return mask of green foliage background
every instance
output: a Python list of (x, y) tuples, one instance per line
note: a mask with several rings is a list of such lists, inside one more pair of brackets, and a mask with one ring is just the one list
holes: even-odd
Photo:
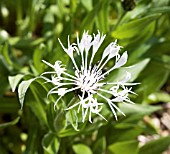
[[(170, 136), (162, 137), (159, 129), (153, 123), (150, 115), (155, 112), (162, 112), (162, 107), (159, 102), (166, 103), (170, 101), (170, 97), (165, 88), (169, 86), (170, 58), (170, 0), (125, 0), (122, 4), (120, 0), (1, 0), (0, 3), (0, 153), (5, 154), (11, 153), (18, 154), (22, 153), (27, 154), (32, 154), (36, 153), (45, 154), (93, 154), (160, 154), (167, 149), (170, 143)], [(104, 47), (109, 43), (117, 39), (119, 44), (124, 47), (122, 51), (128, 50), (129, 59), (126, 66), (134, 65), (134, 68), (122, 68), (113, 72), (109, 80), (114, 81), (118, 78), (122, 78), (126, 70), (132, 73), (132, 81), (142, 83), (134, 87), (134, 91), (139, 95), (131, 98), (137, 104), (131, 105), (118, 104), (119, 106), (126, 115), (126, 117), (119, 115), (119, 120), (116, 122), (109, 108), (103, 113), (109, 122), (106, 122), (95, 116), (93, 125), (88, 122), (82, 123), (76, 120), (76, 114), (72, 111), (66, 113), (63, 109), (68, 103), (72, 96), (69, 96), (61, 102), (58, 110), (54, 111), (53, 104), (57, 96), (46, 97), (51, 85), (44, 84), (42, 79), (33, 79), (48, 69), (41, 61), (43, 58), (53, 64), (56, 60), (60, 60), (67, 65), (68, 69), (72, 67), (69, 59), (60, 46), (57, 38), (60, 38), (64, 45), (67, 45), (67, 37), (69, 34), (72, 42), (76, 41), (76, 31), (81, 35), (87, 29), (90, 34), (95, 33), (99, 30), (107, 35), (106, 39), (94, 60), (98, 61)], [(140, 134), (148, 135), (157, 134), (159, 139), (149, 142), (141, 147), (137, 138)], [(23, 106), (22, 110), (19, 105)], [(149, 120), (145, 120), (146, 116)]]

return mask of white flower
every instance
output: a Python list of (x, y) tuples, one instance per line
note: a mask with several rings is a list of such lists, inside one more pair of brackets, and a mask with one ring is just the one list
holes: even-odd
[[(101, 45), (105, 38), (105, 35), (101, 35), (99, 31), (97, 35), (93, 35), (93, 37), (86, 32), (84, 32), (81, 41), (77, 35), (77, 43), (70, 44), (69, 37), (68, 38), (68, 48), (64, 47), (60, 40), (59, 41), (63, 49), (68, 55), (71, 59), (73, 63), (75, 69), (74, 71), (74, 75), (69, 74), (64, 66), (61, 61), (56, 61), (54, 65), (51, 64), (43, 60), (43, 62), (55, 70), (51, 72), (46, 72), (41, 75), (47, 82), (51, 82), (54, 84), (54, 88), (51, 89), (48, 94), (58, 94), (59, 98), (56, 101), (55, 106), (62, 97), (68, 93), (78, 90), (79, 91), (78, 95), (79, 99), (76, 103), (69, 107), (65, 110), (69, 110), (73, 108), (78, 107), (77, 111), (82, 113), (82, 122), (84, 122), (88, 114), (90, 123), (91, 121), (92, 114), (96, 114), (106, 120), (101, 114), (102, 108), (104, 103), (107, 102), (117, 121), (116, 110), (125, 115), (115, 104), (115, 102), (134, 103), (128, 98), (129, 93), (136, 94), (130, 90), (133, 88), (127, 88), (126, 86), (136, 85), (136, 83), (127, 83), (131, 79), (131, 75), (129, 72), (125, 72), (127, 76), (122, 80), (113, 83), (109, 82), (104, 82), (105, 77), (112, 71), (119, 68), (124, 65), (127, 61), (128, 57), (127, 50), (120, 56), (119, 52), (122, 47), (117, 44), (117, 40), (111, 43), (107, 46), (103, 52), (102, 58), (98, 64), (93, 64), (93, 60), (97, 51)], [(105, 73), (101, 72), (111, 58), (115, 58), (115, 64), (109, 69)], [(79, 66), (77, 65), (73, 52), (76, 52), (81, 60), (81, 65)], [(102, 98), (104, 102), (98, 102), (96, 95)], [(103, 93), (112, 95), (112, 98), (107, 98)], [(51, 80), (44, 76), (47, 74), (51, 74)], [(110, 89), (105, 88), (106, 85), (111, 85)]]

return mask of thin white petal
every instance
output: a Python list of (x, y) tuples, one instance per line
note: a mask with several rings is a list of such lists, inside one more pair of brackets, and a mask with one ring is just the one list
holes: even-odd
[(120, 67), (124, 65), (125, 64), (126, 64), (128, 56), (127, 51), (125, 51), (118, 61), (114, 67), (115, 69)]
[(122, 115), (126, 116), (116, 105), (111, 102), (110, 102), (112, 106), (118, 110)]
[(56, 72), (45, 72), (40, 75), (42, 76), (46, 74), (56, 74)]
[(114, 114), (116, 120), (118, 120), (117, 115), (114, 109), (110, 103), (109, 101), (108, 103), (111, 109), (113, 114)]
[(54, 65), (53, 65), (48, 62), (44, 60), (41, 61), (43, 62), (49, 66), (53, 68), (54, 68)]
[(75, 107), (81, 103), (79, 102), (75, 104), (65, 109), (65, 110), (69, 110)]
[(125, 51), (118, 61), (115, 65), (116, 66), (114, 66), (109, 70), (100, 76), (104, 77), (107, 73), (108, 74), (115, 69), (116, 69), (124, 65), (127, 61), (128, 56), (127, 51)]

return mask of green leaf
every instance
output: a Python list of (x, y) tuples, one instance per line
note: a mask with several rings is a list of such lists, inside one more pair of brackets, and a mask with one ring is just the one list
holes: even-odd
[(129, 54), (131, 55), (129, 56), (127, 64), (135, 63), (139, 61), (140, 57), (141, 59), (142, 57), (148, 50), (152, 45), (153, 44), (143, 44), (145, 43), (141, 44), (136, 48), (135, 47), (135, 51), (133, 48), (133, 52)]
[(138, 76), (147, 65), (149, 63), (150, 59), (148, 58), (146, 59), (145, 59), (139, 62), (134, 65), (133, 65), (128, 68), (127, 66), (126, 72), (127, 70), (130, 74), (131, 73), (132, 76), (129, 82), (133, 82)]
[(85, 7), (87, 11), (91, 11), (93, 7), (92, 2), (92, 0), (88, 0), (84, 1), (85, 0), (80, 0), (80, 1), (84, 7)]
[(160, 110), (162, 108), (159, 106), (155, 106), (147, 105), (141, 104), (143, 105), (139, 104), (121, 104), (123, 103), (119, 104), (119, 108), (127, 115), (127, 117), (130, 115), (138, 115), (136, 114), (144, 115), (148, 115), (152, 113), (153, 112)]
[(152, 118), (149, 117), (151, 116), (146, 116), (144, 117), (144, 121), (143, 125), (144, 129), (143, 134), (151, 135), (155, 134), (159, 134), (160, 132), (161, 131), (159, 126), (156, 125), (158, 124), (154, 124), (154, 122)]
[(70, 125), (66, 127), (66, 128), (61, 130), (58, 135), (58, 136), (62, 138), (65, 137), (78, 135), (82, 133), (83, 131), (84, 133), (84, 129), (86, 125), (86, 123), (82, 123), (82, 121), (79, 125), (79, 131), (75, 131), (74, 127), (70, 126)]
[(48, 126), (51, 131), (55, 132), (55, 124), (54, 120), (56, 116), (56, 115), (59, 113), (55, 111), (54, 108), (54, 104), (53, 103), (49, 103), (48, 105), (47, 103), (47, 107), (46, 114), (47, 118)]
[(135, 124), (136, 123), (141, 120), (142, 120), (145, 115), (150, 115), (152, 113), (162, 109), (161, 106), (155, 106), (140, 104), (124, 104), (120, 103), (119, 106), (120, 109), (124, 112), (126, 116), (123, 120), (124, 123), (131, 122)]
[(105, 153), (106, 149), (106, 139), (104, 136), (98, 139), (97, 140), (93, 147), (94, 154), (95, 152), (96, 154), (99, 153)]
[(141, 61), (136, 64), (129, 67), (123, 67), (117, 70), (113, 71), (110, 76), (112, 77), (108, 79), (112, 82), (116, 82), (119, 81), (124, 78), (125, 78), (126, 74), (126, 71), (130, 73), (131, 73), (132, 78), (131, 78), (129, 82), (133, 82), (138, 76), (142, 70), (146, 67), (150, 59), (145, 59)]
[(15, 76), (9, 76), (8, 78), (10, 86), (11, 86), (12, 92), (14, 92), (17, 86), (20, 81), (24, 76), (23, 74), (18, 74)]
[(85, 30), (89, 30), (90, 34), (92, 31), (92, 30), (95, 18), (100, 10), (104, 1), (101, 1), (97, 4), (96, 4), (94, 8), (92, 8), (94, 9), (90, 11), (84, 19), (81, 25), (80, 26), (81, 33), (85, 32), (83, 31)]
[(28, 38), (30, 39), (26, 38), (15, 37), (11, 37), (9, 40), (9, 42), (11, 45), (12, 46), (20, 49), (27, 50), (38, 45), (44, 41), (46, 39), (42, 38), (34, 39), (30, 38), (32, 39)]
[(102, 7), (98, 14), (97, 15), (96, 21), (97, 27), (100, 31), (100, 32), (105, 33), (107, 33), (109, 28), (109, 21), (108, 17), (109, 13), (109, 1), (105, 0), (107, 1), (103, 1)]
[(154, 92), (160, 90), (160, 89), (164, 84), (166, 82), (170, 72), (169, 66), (165, 63), (160, 62), (155, 60), (152, 60), (148, 65), (141, 75), (139, 76), (138, 80), (141, 84), (139, 85), (137, 91), (136, 89), (136, 93), (140, 95), (140, 97), (138, 97), (138, 101), (140, 101), (140, 103), (143, 99), (143, 103), (148, 96), (149, 95)]
[(168, 93), (161, 91), (157, 92), (155, 92), (149, 95), (147, 99), (145, 100), (147, 103), (148, 104), (162, 102), (166, 102), (164, 103), (169, 102), (170, 102), (170, 95)]
[(29, 116), (29, 122), (31, 119), (31, 122), (27, 125), (28, 129), (28, 138), (26, 142), (26, 150), (22, 153), (25, 154), (32, 154), (37, 153), (38, 146), (36, 146), (40, 144), (41, 134), (42, 136), (41, 131), (39, 126), (38, 128), (37, 120), (36, 122), (35, 117), (31, 117), (31, 113)]
[(5, 70), (10, 71), (12, 70), (12, 66), (13, 64), (11, 60), (10, 53), (10, 48), (8, 44), (6, 42), (5, 45), (1, 45), (0, 48), (0, 64), (1, 66), (0, 71), (7, 71)]
[(0, 69), (0, 73), (6, 74), (5, 73), (9, 71), (7, 70), (11, 70), (10, 69), (2, 53), (1, 53), (3, 49), (3, 46), (0, 46), (0, 65), (1, 65)]
[(1, 50), (3, 57), (4, 55), (4, 58), (6, 61), (8, 65), (12, 65), (12, 62), (9, 55), (10, 48), (9, 44), (5, 43), (5, 44), (2, 51)]
[(149, 13), (169, 13), (170, 11), (170, 6), (165, 6), (161, 7), (151, 8), (149, 11)]
[(69, 121), (75, 130), (78, 131), (78, 121), (77, 112), (73, 109), (69, 110), (66, 114), (66, 118), (68, 122)]
[(140, 31), (143, 31), (144, 26), (145, 28), (150, 25), (153, 21), (157, 19), (160, 16), (157, 14), (155, 15), (151, 15), (146, 17), (140, 18), (142, 19), (137, 19), (133, 21), (126, 23), (120, 26), (114, 31), (112, 32), (112, 36), (118, 39), (122, 39), (129, 38), (136, 36), (138, 36)]
[(27, 91), (27, 90), (32, 82), (37, 78), (32, 78), (34, 79), (30, 79), (26, 81), (22, 81), (19, 85), (18, 90), (19, 100), (21, 105), (21, 109), (22, 109), (25, 97), (25, 95)]
[(114, 144), (119, 142), (128, 141), (135, 140), (139, 134), (140, 135), (143, 131), (143, 128), (138, 124), (136, 123), (139, 122), (139, 119), (138, 121), (133, 124), (132, 122), (132, 124), (128, 123), (130, 121), (126, 122), (122, 121), (119, 122), (123, 125), (117, 124), (116, 126), (112, 126), (108, 131), (107, 138), (107, 144), (109, 144), (109, 145), (114, 143)]
[[(109, 150), (114, 154), (138, 154), (138, 141), (126, 141), (124, 142), (118, 142), (109, 146)], [(144, 152), (143, 154), (145, 154)]]
[(59, 133), (59, 137), (64, 138), (62, 137), (74, 136), (81, 133), (79, 132), (81, 131), (75, 131), (75, 130), (72, 126), (71, 128), (67, 128), (60, 131)]
[(65, 114), (63, 110), (59, 110), (61, 111), (58, 111), (58, 113), (54, 120), (54, 127), (56, 132), (60, 132), (62, 129), (66, 128), (67, 123), (66, 120)]
[(5, 123), (1, 124), (0, 123), (0, 128), (3, 128), (14, 125), (18, 123), (20, 119), (20, 117), (17, 117), (17, 118), (10, 122)]
[(71, 7), (70, 6), (71, 13), (75, 13), (76, 9), (78, 6), (78, 0), (73, 0), (75, 1), (70, 1), (70, 5)]
[(43, 149), (44, 147), (45, 152), (47, 152), (47, 154), (57, 154), (59, 149), (60, 144), (58, 139), (56, 135), (53, 133), (49, 132), (49, 133), (45, 135), (42, 141)]
[(41, 124), (43, 124), (47, 126), (47, 121), (46, 112), (45, 108), (46, 110), (46, 104), (45, 100), (46, 96), (46, 92), (42, 85), (38, 82), (37, 81), (33, 82), (30, 86), (30, 91), (28, 93), (27, 102), (29, 103), (25, 104), (30, 107), (32, 111), (36, 116), (39, 120)]
[(58, 0), (57, 2), (58, 10), (59, 8), (59, 13), (61, 17), (62, 19), (65, 13), (65, 4), (66, 6), (65, 1), (61, 0)]
[(36, 71), (37, 69), (39, 73), (42, 73), (43, 69), (43, 64), (41, 60), (42, 60), (43, 52), (45, 47), (42, 43), (38, 48), (36, 48), (35, 52), (34, 50), (33, 59), (34, 65), (36, 69)]
[(75, 153), (76, 154), (92, 154), (92, 153), (91, 149), (87, 146), (83, 144), (75, 144), (77, 145), (73, 145), (73, 149)]
[(166, 136), (168, 137), (163, 137), (159, 139), (151, 141), (147, 143), (139, 149), (139, 154), (160, 154), (167, 149), (170, 144), (170, 136)]
[[(148, 48), (149, 45), (152, 46), (149, 44), (144, 43), (151, 38), (154, 33), (156, 29), (156, 21), (154, 21), (151, 23), (143, 29), (141, 34), (137, 36), (136, 35), (130, 38), (120, 40), (120, 44), (124, 46), (127, 46), (128, 51), (131, 51), (132, 53), (128, 60), (129, 61), (135, 61), (135, 63), (138, 59), (136, 58), (140, 58), (140, 57), (143, 53), (147, 51), (146, 48)], [(143, 49), (142, 46), (139, 50), (140, 45), (141, 47), (143, 44)], [(137, 47), (138, 51), (136, 51), (136, 47)]]

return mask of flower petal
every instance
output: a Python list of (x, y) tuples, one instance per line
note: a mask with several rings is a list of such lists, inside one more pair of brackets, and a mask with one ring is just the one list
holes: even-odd
[(124, 65), (125, 64), (126, 64), (128, 57), (127, 51), (125, 51), (116, 64), (115, 63), (114, 69), (118, 68)]

